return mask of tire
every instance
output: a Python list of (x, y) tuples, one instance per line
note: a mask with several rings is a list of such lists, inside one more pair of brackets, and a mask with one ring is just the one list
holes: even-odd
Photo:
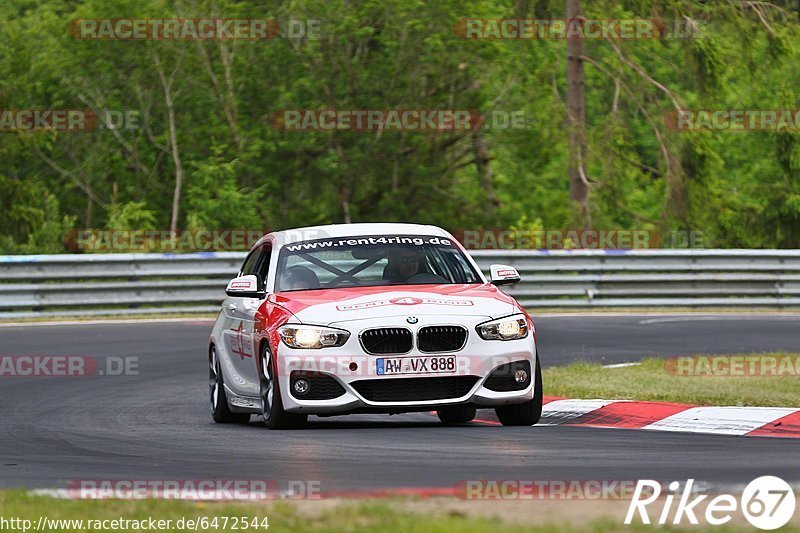
[(307, 415), (303, 414), (288, 413), (283, 408), (279, 380), (275, 379), (276, 369), (269, 346), (265, 342), (260, 351), (259, 383), (262, 411), (265, 426), (270, 429), (287, 429), (301, 427), (307, 422)]
[(209, 351), (209, 387), (212, 416), (213, 420), (218, 423), (249, 423), (250, 415), (246, 413), (235, 413), (230, 410), (224, 385), (224, 380), (217, 352), (216, 347), (212, 345)]
[(537, 424), (541, 418), (543, 399), (541, 368), (539, 362), (538, 354), (537, 352), (534, 382), (534, 396), (532, 400), (519, 404), (506, 405), (495, 409), (496, 414), (500, 422), (505, 426), (531, 426)]
[(476, 408), (473, 406), (450, 406), (437, 411), (437, 415), (441, 422), (447, 425), (458, 425), (467, 423), (473, 420), (476, 415)]

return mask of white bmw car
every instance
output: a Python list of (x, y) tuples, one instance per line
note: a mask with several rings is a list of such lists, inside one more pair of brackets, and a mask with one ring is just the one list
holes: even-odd
[(237, 277), (228, 284), (224, 301), (209, 340), (209, 384), (213, 419), (218, 422), (247, 422), (251, 414), (260, 414), (269, 428), (300, 427), (309, 415), (326, 416), (355, 413), (435, 412), (444, 424), (463, 424), (475, 418), (477, 408), (493, 408), (503, 425), (533, 425), (541, 418), (542, 386), (533, 322), (521, 305), (496, 287), (520, 281), (515, 267), (491, 265), (491, 280), (486, 280), (475, 262), (451, 234), (437, 227), (407, 224), (350, 224), (313, 227), (271, 233), (261, 238), (247, 256)]

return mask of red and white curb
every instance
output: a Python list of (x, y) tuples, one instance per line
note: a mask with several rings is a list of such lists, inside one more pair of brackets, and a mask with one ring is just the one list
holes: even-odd
[(633, 429), (674, 432), (750, 436), (800, 438), (800, 408), (752, 407), (708, 407), (674, 403), (606, 400), (581, 400), (552, 397), (545, 397), (542, 415), (539, 425), (553, 426), (558, 425)]

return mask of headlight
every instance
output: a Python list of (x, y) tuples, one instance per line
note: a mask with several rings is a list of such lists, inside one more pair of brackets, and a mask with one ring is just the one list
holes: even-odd
[(481, 338), (488, 340), (512, 340), (524, 338), (528, 335), (528, 322), (524, 315), (514, 315), (512, 316), (495, 320), (478, 325), (476, 329)]
[(283, 325), (278, 331), (281, 338), (286, 345), (291, 348), (308, 349), (316, 349), (330, 347), (338, 347), (343, 345), (349, 337), (350, 333), (344, 330), (320, 326), (294, 325)]

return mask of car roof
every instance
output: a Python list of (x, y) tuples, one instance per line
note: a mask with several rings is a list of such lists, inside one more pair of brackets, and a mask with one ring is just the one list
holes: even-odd
[(354, 223), (350, 224), (338, 224), (304, 227), (272, 232), (261, 240), (271, 238), (276, 248), (291, 243), (318, 239), (356, 237), (361, 236), (391, 236), (402, 235), (452, 237), (448, 232), (436, 226), (404, 223)]

